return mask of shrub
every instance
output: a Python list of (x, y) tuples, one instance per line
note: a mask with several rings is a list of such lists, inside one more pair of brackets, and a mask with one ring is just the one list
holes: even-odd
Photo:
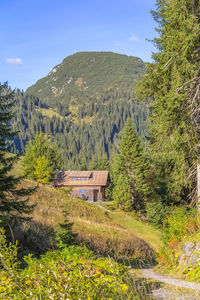
[(163, 240), (166, 246), (168, 244), (173, 240), (174, 241), (176, 240), (181, 241), (184, 235), (194, 233), (198, 228), (198, 224), (197, 226), (198, 220), (197, 215), (197, 211), (193, 209), (189, 209), (188, 207), (182, 207), (174, 207), (171, 209), (171, 213), (165, 220), (163, 226), (164, 224), (163, 233)]
[(16, 245), (10, 245), (7, 248), (5, 237), (2, 230), (0, 233), (0, 261), (2, 268), (0, 275), (0, 299), (10, 299), (11, 296), (14, 299), (103, 299), (136, 299), (135, 294), (131, 289), (132, 282), (127, 274), (127, 268), (110, 259), (100, 258), (96, 258), (92, 252), (83, 247), (78, 247), (72, 246), (58, 250), (46, 253), (40, 260), (34, 259), (29, 255), (24, 258), (28, 267), (20, 271), (18, 263), (15, 263), (17, 256), (17, 249)]
[(154, 202), (149, 202), (146, 206), (146, 216), (149, 222), (153, 224), (153, 225), (157, 227), (161, 227), (166, 216), (167, 212), (167, 207), (163, 205), (164, 204), (160, 201), (152, 201)]

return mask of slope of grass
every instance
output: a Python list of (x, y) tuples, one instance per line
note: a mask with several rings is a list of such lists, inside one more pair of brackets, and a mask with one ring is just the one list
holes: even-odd
[[(73, 230), (78, 236), (78, 243), (85, 244), (99, 254), (108, 254), (121, 259), (139, 259), (143, 261), (147, 258), (153, 257), (153, 251), (157, 252), (161, 246), (161, 233), (148, 224), (140, 221), (134, 215), (118, 210), (112, 212), (109, 208), (109, 202), (96, 205), (76, 198), (70, 197), (65, 190), (52, 188), (53, 187), (42, 185), (30, 180), (22, 180), (21, 185), (25, 188), (38, 185), (37, 190), (30, 197), (30, 204), (37, 204), (31, 216), (32, 218), (31, 229), (27, 226), (27, 243), (38, 243), (34, 240), (30, 239), (29, 234), (34, 233), (34, 239), (39, 239), (42, 251), (47, 247), (50, 247), (51, 241), (50, 241), (52, 233), (58, 229), (58, 224), (63, 221), (63, 210), (69, 211), (68, 220), (73, 223)], [(22, 175), (21, 159), (19, 160), (12, 171), (13, 175)], [(46, 236), (44, 240), (42, 236)], [(39, 246), (35, 245), (36, 249)]]
[(161, 245), (161, 232), (149, 224), (140, 221), (135, 217), (121, 211), (116, 213), (112, 213), (113, 220), (117, 221), (121, 226), (131, 233), (132, 233), (139, 238), (141, 238), (145, 241), (146, 241), (157, 253)]
[[(77, 240), (79, 244), (84, 245), (93, 250), (97, 253), (103, 255), (109, 255), (115, 258), (133, 263), (145, 263), (154, 260), (154, 250), (158, 250), (160, 238), (160, 233), (149, 226), (138, 221), (126, 213), (119, 211), (116, 213), (107, 211), (95, 205), (76, 198), (71, 197), (64, 191), (39, 184), (36, 192), (30, 196), (30, 200), (31, 204), (37, 204), (32, 214), (32, 218), (31, 229), (27, 228), (27, 244), (34, 243), (36, 250), (41, 247), (41, 251), (45, 252), (45, 247), (50, 248), (52, 235), (58, 228), (58, 224), (63, 221), (63, 217), (62, 213), (63, 209), (69, 211), (68, 220), (73, 223), (73, 230), (77, 235)], [(36, 185), (35, 181), (23, 180), (22, 184), (24, 188)], [(39, 245), (38, 247), (36, 239), (39, 239)], [(34, 239), (29, 236), (34, 235)]]

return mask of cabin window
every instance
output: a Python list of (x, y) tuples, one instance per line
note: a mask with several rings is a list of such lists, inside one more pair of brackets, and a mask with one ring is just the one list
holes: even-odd
[(76, 177), (72, 177), (72, 180), (78, 180), (78, 178)]
[(80, 189), (80, 193), (83, 194), (87, 193), (86, 192), (86, 190), (84, 189)]
[(81, 177), (81, 180), (87, 180), (87, 177)]

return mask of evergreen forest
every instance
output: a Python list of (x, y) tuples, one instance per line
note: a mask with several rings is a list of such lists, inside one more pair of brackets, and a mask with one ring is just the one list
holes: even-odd
[[(46, 78), (40, 80), (33, 86), (28, 89), (25, 93), (19, 90), (15, 91), (16, 110), (13, 122), (14, 129), (19, 132), (18, 136), (14, 139), (14, 152), (24, 153), (27, 142), (35, 137), (36, 132), (42, 132), (48, 134), (58, 146), (61, 151), (61, 155), (63, 159), (63, 169), (69, 168), (76, 169), (89, 168), (89, 162), (102, 156), (108, 158), (117, 151), (117, 146), (119, 138), (119, 133), (124, 126), (127, 117), (131, 117), (135, 124), (138, 134), (142, 137), (144, 144), (147, 133), (146, 124), (146, 118), (148, 107), (146, 104), (140, 103), (136, 100), (133, 90), (134, 81), (145, 72), (145, 64), (138, 58), (113, 53), (89, 52), (87, 53), (78, 53), (70, 57), (67, 57), (59, 67), (55, 67)], [(63, 93), (56, 94), (52, 88), (52, 83), (56, 89), (60, 89), (62, 84), (66, 83), (67, 74), (72, 74), (74, 79), (68, 85), (62, 87)], [(84, 89), (77, 81), (84, 71), (89, 89)], [(41, 92), (40, 85), (46, 87)], [(57, 80), (55, 80), (55, 73)]]

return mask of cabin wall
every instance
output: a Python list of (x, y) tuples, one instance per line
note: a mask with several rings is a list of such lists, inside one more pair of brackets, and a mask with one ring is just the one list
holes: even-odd
[[(105, 187), (96, 186), (92, 187), (82, 186), (76, 186), (78, 187), (73, 187), (71, 192), (71, 196), (72, 196), (88, 201), (95, 202), (99, 201), (103, 201), (106, 199), (104, 198), (105, 192)], [(100, 198), (99, 195), (99, 191), (100, 193)]]

